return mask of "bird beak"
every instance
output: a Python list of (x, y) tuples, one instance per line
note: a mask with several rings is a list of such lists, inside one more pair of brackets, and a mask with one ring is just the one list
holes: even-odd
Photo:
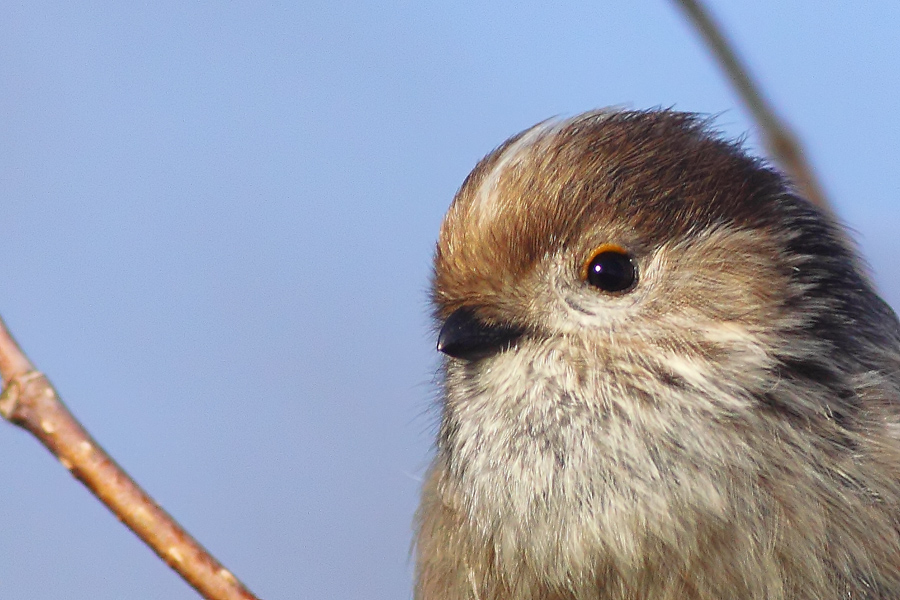
[(525, 332), (520, 328), (502, 325), (492, 325), (486, 324), (479, 320), (470, 308), (464, 307), (455, 311), (446, 319), (438, 337), (437, 350), (455, 358), (474, 360), (485, 357), (508, 348)]

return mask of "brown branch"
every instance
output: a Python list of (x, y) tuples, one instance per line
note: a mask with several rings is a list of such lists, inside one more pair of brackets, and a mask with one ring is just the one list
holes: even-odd
[(79, 480), (121, 520), (206, 599), (213, 600), (255, 600), (254, 596), (226, 569), (184, 530), (133, 481), (91, 437), (67, 409), (46, 377), (37, 371), (21, 350), (0, 318), (0, 374), (3, 384), (3, 392), (0, 396), (0, 415), (31, 433)]
[(759, 90), (759, 86), (755, 83), (718, 26), (699, 0), (675, 0), (701, 35), (712, 53), (728, 76), (743, 102), (753, 116), (762, 132), (764, 141), (770, 153), (791, 176), (802, 194), (809, 200), (821, 208), (830, 211), (830, 205), (812, 168), (806, 159), (800, 143), (784, 121), (778, 118), (771, 106)]

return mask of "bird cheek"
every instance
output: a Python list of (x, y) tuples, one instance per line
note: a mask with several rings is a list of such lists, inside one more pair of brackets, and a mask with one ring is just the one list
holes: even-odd
[(780, 299), (784, 297), (788, 281), (784, 274), (778, 269), (769, 249), (749, 233), (732, 231), (728, 234), (711, 234), (690, 248), (685, 249), (672, 259), (667, 294), (683, 312), (692, 312), (712, 322), (739, 322), (749, 326), (767, 327), (778, 310)]

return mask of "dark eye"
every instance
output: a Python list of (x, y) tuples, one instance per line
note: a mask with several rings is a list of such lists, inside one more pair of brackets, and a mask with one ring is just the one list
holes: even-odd
[(635, 284), (637, 277), (637, 270), (630, 256), (621, 247), (610, 245), (605, 245), (600, 247), (586, 264), (583, 273), (583, 277), (590, 285), (607, 292), (616, 292), (627, 291)]

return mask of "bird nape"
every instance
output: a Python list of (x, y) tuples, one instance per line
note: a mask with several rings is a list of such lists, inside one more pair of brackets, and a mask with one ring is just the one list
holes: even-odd
[(798, 195), (778, 172), (718, 135), (702, 117), (671, 111), (596, 111), (569, 119), (544, 122), (508, 140), (476, 165), (455, 198), (441, 228), (435, 257), (433, 300), (444, 358), (441, 421), (434, 458), (418, 513), (416, 597), (421, 600), (774, 599), (897, 599), (900, 595), (900, 332), (895, 314), (875, 293), (843, 231), (825, 214)]

